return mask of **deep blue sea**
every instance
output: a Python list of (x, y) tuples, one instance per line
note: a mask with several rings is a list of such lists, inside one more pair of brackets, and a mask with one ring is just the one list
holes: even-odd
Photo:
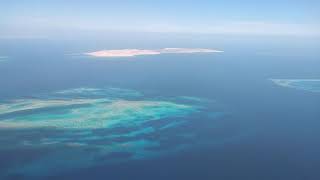
[[(0, 43), (0, 75), (0, 179), (53, 179), (168, 180), (214, 180), (320, 180), (320, 99), (319, 84), (305, 87), (307, 83), (289, 86), (276, 84), (271, 79), (298, 80), (320, 80), (320, 44), (318, 40), (309, 38), (257, 37), (214, 37), (208, 36), (138, 35), (133, 37), (118, 36), (101, 38), (84, 37), (77, 39), (58, 38), (52, 39), (2, 39)], [(221, 53), (195, 54), (167, 54), (121, 58), (96, 58), (80, 55), (82, 53), (106, 49), (122, 49), (129, 48), (152, 49), (165, 47), (198, 48), (211, 48), (225, 51)]]

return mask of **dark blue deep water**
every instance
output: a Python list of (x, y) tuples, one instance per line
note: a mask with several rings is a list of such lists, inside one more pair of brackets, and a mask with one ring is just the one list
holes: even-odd
[[(43, 143), (40, 147), (32, 144), (34, 139), (57, 138), (59, 133), (46, 129), (33, 127), (32, 131), (24, 128), (0, 127), (0, 179), (101, 179), (124, 180), (128, 179), (151, 180), (188, 179), (214, 180), (299, 180), (303, 179), (314, 180), (320, 179), (320, 93), (282, 86), (273, 83), (270, 79), (320, 79), (320, 46), (317, 40), (297, 38), (225, 37), (221, 38), (205, 37), (174, 37), (162, 35), (156, 38), (147, 35), (143, 38), (139, 37), (134, 38), (116, 37), (101, 39), (84, 38), (79, 40), (69, 39), (58, 40), (44, 39), (8, 39), (0, 41), (0, 56), (7, 56), (0, 63), (0, 100), (3, 105), (18, 99), (52, 98), (51, 93), (75, 88), (102, 88), (111, 87), (134, 90), (145, 95), (133, 100), (161, 100), (179, 102), (178, 97), (195, 97), (208, 100), (215, 103), (199, 103), (207, 108), (198, 114), (169, 117), (162, 121), (188, 120), (188, 124), (169, 131), (161, 131), (151, 134), (140, 135), (131, 139), (115, 140), (128, 142), (147, 139), (163, 143), (158, 148), (148, 149), (153, 152), (166, 152), (150, 157), (142, 151), (133, 149), (134, 152), (139, 151), (139, 158), (132, 158), (132, 152), (113, 152), (97, 158), (91, 145), (111, 143), (107, 141), (90, 141), (85, 149), (75, 158), (68, 154), (79, 153), (54, 143)], [(119, 59), (99, 59), (77, 55), (79, 53), (105, 49), (144, 48), (149, 49), (167, 47), (210, 48), (221, 50), (225, 53), (199, 54), (169, 54)], [(129, 130), (124, 127), (118, 129), (100, 132), (92, 130), (96, 136), (102, 136), (118, 134)], [(57, 160), (71, 165), (52, 168)], [(2, 122), (15, 115), (11, 113), (0, 116)], [(159, 121), (150, 121), (147, 127), (159, 127)], [(173, 149), (178, 145), (189, 145), (183, 148)], [(123, 160), (112, 163), (115, 158)], [(176, 138), (183, 133), (185, 138)], [(65, 135), (67, 130), (63, 130), (61, 137)], [(72, 161), (82, 166), (72, 165)], [(63, 110), (51, 110), (58, 113)], [(40, 113), (34, 111), (22, 113)], [(159, 140), (165, 137), (166, 141)], [(26, 170), (31, 167), (32, 171)]]

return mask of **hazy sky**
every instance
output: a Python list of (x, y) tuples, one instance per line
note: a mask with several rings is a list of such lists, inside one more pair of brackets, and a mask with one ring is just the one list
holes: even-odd
[(263, 1), (251, 0), (194, 0), (190, 1), (186, 0), (147, 0), (103, 0), (90, 0), (85, 1), (77, 0), (21, 0), (19, 1), (0, 1), (0, 37), (31, 36), (42, 36), (81, 31), (99, 32), (103, 31), (128, 32), (163, 32), (186, 33), (233, 34), (258, 35), (283, 35), (306, 36), (320, 36), (320, 0), (267, 0)]

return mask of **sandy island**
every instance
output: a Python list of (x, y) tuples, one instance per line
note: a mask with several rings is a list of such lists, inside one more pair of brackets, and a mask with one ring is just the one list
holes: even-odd
[(173, 54), (180, 54), (199, 53), (213, 53), (224, 52), (222, 51), (211, 49), (191, 48), (164, 48), (162, 49), (149, 50), (145, 49), (130, 49), (110, 50), (104, 50), (92, 52), (85, 53), (85, 55), (87, 55), (97, 57), (131, 57), (143, 55), (151, 55), (168, 54), (172, 53)]

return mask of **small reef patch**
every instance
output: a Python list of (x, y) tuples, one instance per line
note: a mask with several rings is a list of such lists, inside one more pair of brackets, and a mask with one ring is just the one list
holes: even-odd
[(295, 89), (308, 91), (313, 92), (320, 92), (320, 79), (271, 79), (271, 81), (280, 86), (284, 87), (293, 88)]

